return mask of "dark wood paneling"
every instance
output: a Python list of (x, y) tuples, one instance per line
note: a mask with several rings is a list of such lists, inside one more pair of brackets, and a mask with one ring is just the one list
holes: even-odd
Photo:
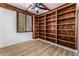
[(6, 3), (0, 3), (0, 7), (1, 7), (14, 11), (25, 14), (33, 16), (31, 15), (36, 15), (32, 13), (24, 10), (16, 7), (8, 4)]

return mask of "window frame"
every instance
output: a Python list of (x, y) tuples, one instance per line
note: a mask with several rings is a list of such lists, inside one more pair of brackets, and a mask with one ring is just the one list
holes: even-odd
[[(33, 30), (33, 19), (31, 15), (31, 18), (32, 22), (31, 20), (32, 26), (31, 25), (32, 30), (31, 31), (27, 31), (27, 29), (24, 31), (19, 31), (19, 25), (18, 27), (19, 23), (19, 12), (17, 12), (17, 17), (16, 15), (17, 21), (17, 25), (16, 23), (17, 27), (17, 33), (21, 33), (28, 32), (32, 32)], [(27, 15), (25, 14), (24, 13), (25, 17), (25, 25), (26, 23), (25, 28), (28, 28), (26, 27), (27, 25)], [(23, 13), (22, 12), (22, 14), (23, 14)]]

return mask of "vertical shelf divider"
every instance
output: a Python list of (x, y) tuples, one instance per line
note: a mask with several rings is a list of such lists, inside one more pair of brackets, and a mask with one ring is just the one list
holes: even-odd
[(56, 11), (56, 45), (57, 43), (57, 9)]
[(39, 38), (39, 17), (37, 15), (37, 24), (38, 22), (37, 26), (37, 30), (38, 34), (37, 33), (37, 38)]
[(35, 39), (35, 15), (32, 16), (33, 24), (33, 29), (32, 38)]
[(45, 15), (45, 41), (46, 39), (46, 13)]
[(75, 48), (78, 49), (78, 39), (77, 41), (78, 37), (78, 27), (77, 29), (78, 25), (78, 19), (77, 14), (78, 16), (77, 11), (77, 5), (76, 3), (76, 8), (75, 13), (76, 11), (75, 20), (75, 37), (76, 35), (75, 40)]

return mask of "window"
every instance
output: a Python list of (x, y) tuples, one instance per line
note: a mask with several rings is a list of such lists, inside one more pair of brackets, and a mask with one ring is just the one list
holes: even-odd
[(32, 31), (32, 17), (28, 15), (27, 15), (26, 19), (27, 17), (26, 26), (27, 31)]
[(31, 32), (32, 30), (32, 17), (31, 16), (20, 13), (17, 13), (17, 32)]

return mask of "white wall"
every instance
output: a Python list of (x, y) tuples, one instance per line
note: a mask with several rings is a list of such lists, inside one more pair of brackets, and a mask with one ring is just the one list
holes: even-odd
[(0, 48), (14, 44), (27, 41), (30, 40), (32, 40), (32, 32), (21, 33), (17, 33), (16, 28), (16, 12), (2, 8), (0, 8)]

